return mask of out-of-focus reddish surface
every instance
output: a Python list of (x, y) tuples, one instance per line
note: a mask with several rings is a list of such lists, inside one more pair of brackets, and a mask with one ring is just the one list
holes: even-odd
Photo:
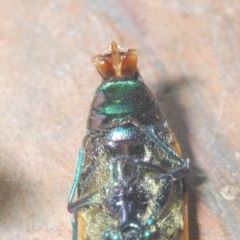
[(240, 2), (236, 0), (222, 1), (197, 0), (169, 1), (162, 0), (138, 1), (117, 0), (107, 1), (69, 1), (65, 0), (49, 1), (40, 0), (32, 1), (1, 0), (0, 13), (0, 197), (0, 238), (4, 240), (38, 240), (71, 239), (70, 215), (67, 211), (67, 201), (75, 170), (79, 147), (85, 133), (85, 125), (91, 100), (95, 90), (101, 81), (100, 77), (91, 62), (91, 57), (105, 49), (113, 39), (123, 46), (140, 50), (139, 67), (142, 75), (150, 89), (154, 92), (166, 114), (172, 128), (176, 134), (183, 149), (184, 156), (191, 158), (192, 170), (190, 179), (190, 224), (191, 240), (221, 240), (230, 239), (239, 240), (240, 232), (240, 196), (231, 202), (220, 195), (220, 190), (227, 185), (238, 185), (240, 181), (240, 46)]

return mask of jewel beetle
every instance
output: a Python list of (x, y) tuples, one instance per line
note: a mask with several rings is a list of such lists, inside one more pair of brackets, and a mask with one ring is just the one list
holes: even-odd
[(168, 123), (155, 98), (144, 83), (137, 67), (138, 51), (133, 49), (123, 50), (114, 40), (107, 50), (92, 59), (103, 80), (96, 92), (92, 102), (87, 123), (87, 132), (80, 149), (76, 172), (68, 202), (68, 212), (75, 214), (72, 222), (73, 240), (188, 240), (188, 206), (186, 177), (190, 170), (188, 159), (183, 159), (179, 145), (169, 127)]

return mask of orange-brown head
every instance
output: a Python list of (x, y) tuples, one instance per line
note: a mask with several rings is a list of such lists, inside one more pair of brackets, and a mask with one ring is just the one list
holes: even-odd
[(112, 42), (108, 49), (100, 54), (94, 56), (92, 60), (96, 67), (99, 73), (105, 81), (114, 78), (120, 78), (122, 77), (133, 78), (137, 71), (137, 67), (138, 51), (134, 49), (129, 49), (126, 51), (122, 48), (114, 41), (112, 41)]

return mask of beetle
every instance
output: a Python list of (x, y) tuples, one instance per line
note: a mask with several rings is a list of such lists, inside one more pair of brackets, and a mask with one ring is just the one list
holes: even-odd
[(180, 147), (169, 127), (168, 123), (155, 98), (144, 83), (137, 67), (138, 51), (133, 49), (123, 50), (114, 40), (107, 50), (92, 59), (103, 80), (102, 84), (97, 89), (91, 105), (87, 126), (87, 132), (79, 152), (79, 157), (76, 172), (68, 202), (68, 212), (75, 214), (72, 221), (73, 235), (72, 240), (183, 240), (188, 240), (188, 206), (186, 176), (190, 172), (189, 159), (183, 159)]

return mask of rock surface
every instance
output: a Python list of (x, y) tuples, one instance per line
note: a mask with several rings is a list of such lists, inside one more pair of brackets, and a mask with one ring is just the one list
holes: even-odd
[(240, 3), (236, 0), (223, 1), (173, 0), (132, 1), (122, 0), (103, 1), (97, 0), (48, 1), (40, 0), (32, 1), (2, 0), (0, 11), (0, 192), (0, 235), (2, 240), (48, 240), (71, 239), (70, 215), (67, 211), (67, 201), (75, 170), (79, 147), (85, 133), (85, 127), (91, 100), (95, 91), (101, 80), (91, 61), (92, 56), (107, 48), (111, 41), (115, 40), (123, 47), (139, 49), (139, 68), (146, 83), (158, 99), (182, 147), (185, 156), (191, 159), (192, 172), (189, 178), (190, 212), (190, 224), (191, 240), (238, 240), (240, 235), (240, 195), (230, 202), (219, 193), (227, 185), (239, 185), (240, 181), (240, 79), (240, 17)]

